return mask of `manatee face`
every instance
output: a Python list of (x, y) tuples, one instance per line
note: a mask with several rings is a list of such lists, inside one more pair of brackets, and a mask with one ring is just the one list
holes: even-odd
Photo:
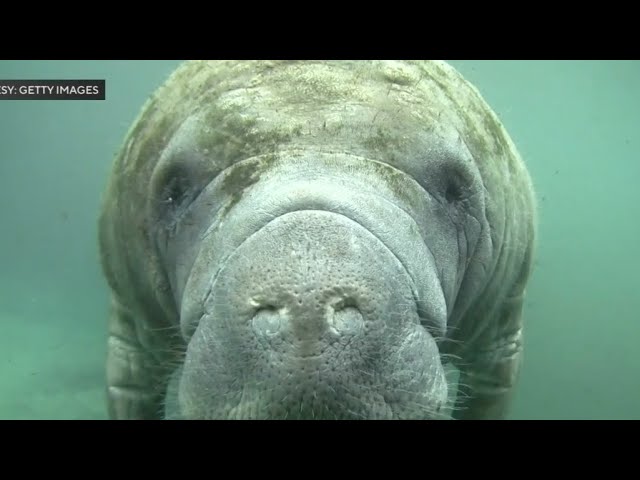
[[(494, 139), (485, 123), (473, 124), (441, 83), (454, 74), (439, 64), (431, 71), (412, 65), (381, 62), (371, 65), (331, 64), (255, 64), (235, 72), (232, 67), (214, 86), (202, 87), (200, 94), (181, 114), (164, 113), (168, 127), (134, 152), (130, 145), (129, 165), (141, 164), (138, 194), (146, 206), (133, 216), (143, 227), (146, 246), (140, 248), (142, 265), (157, 265), (148, 286), (161, 306), (145, 309), (151, 299), (131, 300), (131, 312), (167, 312), (165, 321), (144, 320), (150, 331), (162, 332), (164, 324), (174, 327), (170, 342), (171, 358), (162, 356), (156, 337), (137, 337), (170, 378), (157, 382), (166, 418), (308, 418), (347, 419), (442, 418), (446, 409), (451, 387), (445, 374), (445, 363), (461, 354), (456, 345), (478, 333), (464, 316), (488, 286), (496, 263), (497, 241), (492, 239), (486, 170), (501, 176), (500, 169), (485, 165)], [(162, 122), (154, 117), (142, 127), (156, 126)]]
[[(488, 249), (476, 250), (484, 227), (482, 182), (466, 151), (439, 148), (433, 139), (423, 149), (430, 152), (431, 164), (420, 173), (367, 156), (332, 151), (334, 146), (326, 143), (299, 151), (280, 152), (279, 156), (260, 155), (235, 163), (198, 188), (191, 179), (203, 179), (208, 159), (167, 158), (166, 167), (172, 175), (157, 174), (158, 246), (180, 309), (180, 329), (187, 347), (183, 366), (175, 378), (174, 402), (169, 402), (168, 416), (182, 418), (436, 418), (449, 397), (441, 350), (447, 329), (447, 304), (454, 303), (463, 270), (474, 252), (476, 262), (487, 262)], [(198, 147), (187, 143), (178, 150), (189, 153)]]

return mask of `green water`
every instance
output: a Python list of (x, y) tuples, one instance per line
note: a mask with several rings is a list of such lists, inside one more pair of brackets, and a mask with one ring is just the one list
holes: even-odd
[[(478, 88), (500, 116), (528, 164), (538, 192), (540, 213), (538, 258), (526, 306), (525, 361), (511, 419), (640, 419), (640, 320), (639, 276), (640, 200), (640, 163), (635, 149), (640, 148), (640, 61), (451, 61)], [(0, 419), (105, 419), (103, 374), (108, 296), (98, 263), (96, 244), (96, 217), (106, 176), (114, 153), (145, 99), (180, 62), (174, 61), (0, 61), (0, 78), (77, 78), (106, 79), (106, 101), (0, 101)]]

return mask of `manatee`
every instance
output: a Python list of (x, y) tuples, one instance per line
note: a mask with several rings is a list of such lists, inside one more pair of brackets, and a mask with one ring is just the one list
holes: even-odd
[(106, 398), (111, 419), (507, 419), (521, 366), (523, 351), (523, 302), (532, 267), (536, 234), (536, 202), (530, 174), (506, 129), (475, 87), (447, 63), (439, 61), (189, 61), (180, 65), (146, 102), (115, 157), (102, 200), (98, 234), (102, 268), (110, 291), (106, 369)]

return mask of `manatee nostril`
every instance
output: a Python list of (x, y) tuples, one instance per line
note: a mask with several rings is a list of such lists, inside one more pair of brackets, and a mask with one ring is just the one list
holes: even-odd
[(352, 298), (348, 298), (339, 301), (333, 305), (328, 307), (327, 318), (330, 331), (335, 334), (354, 334), (364, 327), (364, 318), (361, 312), (357, 307), (355, 302)]
[(257, 310), (252, 319), (252, 326), (257, 333), (261, 335), (271, 336), (275, 335), (280, 331), (282, 324), (282, 316), (279, 309), (271, 305), (267, 305), (258, 309)]

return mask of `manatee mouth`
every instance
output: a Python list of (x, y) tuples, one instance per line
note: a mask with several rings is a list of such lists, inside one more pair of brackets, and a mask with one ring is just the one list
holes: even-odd
[(435, 418), (447, 396), (447, 387), (435, 340), (421, 324), (415, 295), (416, 287), (405, 266), (378, 237), (355, 221), (338, 213), (318, 210), (299, 210), (275, 217), (247, 238), (230, 255), (212, 280), (204, 304), (204, 314), (194, 328), (188, 346), (184, 366), (175, 387), (180, 413), (171, 412), (168, 416), (191, 418)]

